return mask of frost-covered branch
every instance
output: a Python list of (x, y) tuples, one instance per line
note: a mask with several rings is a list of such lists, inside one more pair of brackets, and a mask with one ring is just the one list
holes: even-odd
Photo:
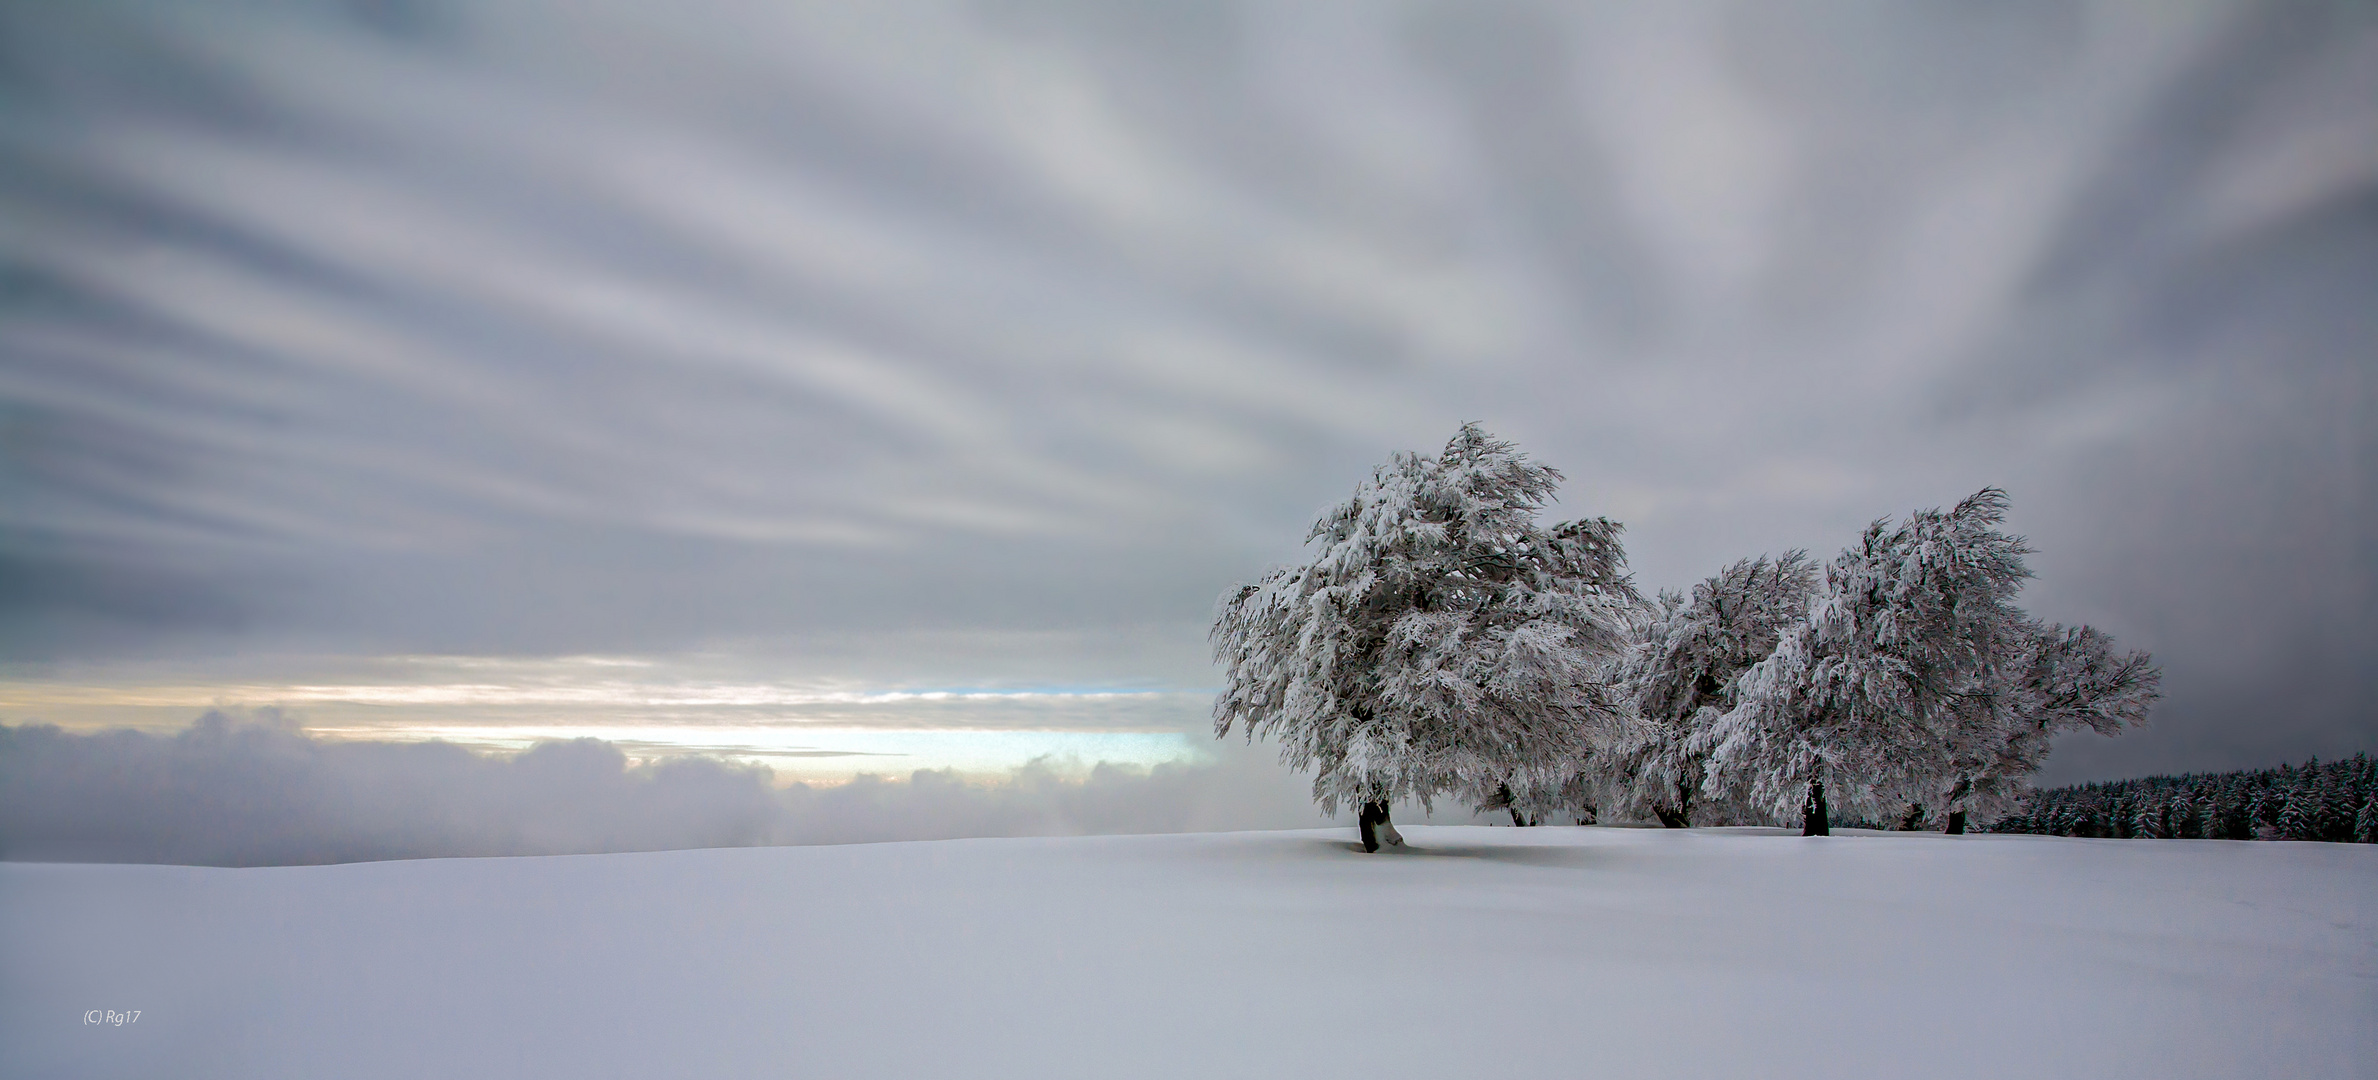
[(1602, 684), (1602, 667), (1623, 645), (1628, 611), (1640, 602), (1625, 572), (1618, 523), (1597, 518), (1546, 527), (1536, 517), (1562, 480), (1560, 472), (1529, 460), (1512, 445), (1467, 424), (1437, 457), (1400, 453), (1314, 524), (1309, 562), (1277, 569), (1228, 595), (1210, 636), (1227, 677), (1214, 711), (1216, 736), (1276, 737), (1290, 767), (1315, 770), (1314, 795), (1326, 808), (1456, 796), (1483, 803), (1500, 790), (1558, 787), (1592, 750), (1616, 738), (1619, 714)]

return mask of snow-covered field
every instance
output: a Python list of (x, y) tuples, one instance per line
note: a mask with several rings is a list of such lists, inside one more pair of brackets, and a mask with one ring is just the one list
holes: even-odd
[(1408, 827), (1409, 851), (1362, 856), (1351, 831), (961, 841), (267, 868), (0, 864), (0, 1073), (13, 1077), (1296, 1077), (2366, 1077), (2378, 1075), (2378, 848), (2345, 845), (1867, 834), (1808, 839), (1763, 830)]

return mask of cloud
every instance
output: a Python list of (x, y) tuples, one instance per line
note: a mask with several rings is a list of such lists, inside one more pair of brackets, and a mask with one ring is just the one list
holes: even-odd
[[(2171, 697), (2155, 733), (2066, 760), (2102, 770), (2259, 764), (2378, 740), (2352, 672), (2378, 670), (2378, 387), (2369, 289), (2378, 259), (2378, 20), (2361, 7), (2232, 3), (1955, 7), (1384, 3), (1139, 8), (1035, 2), (793, 6), (691, 1), (660, 15), (639, 4), (15, 5), (0, 13), (0, 220), (0, 638), (14, 658), (63, 662), (262, 653), (668, 653), (734, 640), (775, 661), (796, 641), (868, 635), (901, 682), (939, 683), (935, 637), (1159, 627), (1117, 665), (1203, 686), (1198, 629), (1221, 590), (1292, 554), (1311, 517), (1378, 461), (1478, 419), (1571, 475), (1561, 513), (1618, 515), (1645, 585), (1677, 587), (1751, 552), (1837, 548), (1865, 521), (2003, 485), (2041, 554), (2030, 602), (2045, 616), (2094, 621), (2165, 660)], [(1016, 680), (1074, 663), (1055, 646), (1015, 662)]]
[(1083, 770), (1044, 760), (988, 782), (928, 769), (902, 777), (867, 776), (839, 786), (775, 785), (768, 770), (693, 755), (633, 764), (614, 744), (591, 738), (545, 742), (515, 755), (480, 754), (446, 743), (333, 742), (312, 738), (268, 709), (247, 720), (212, 712), (172, 736), (124, 730), (84, 735), (42, 725), (0, 726), (0, 858), (22, 861), (141, 862), (238, 866), (310, 864), (380, 859), (586, 853), (751, 845), (845, 843), (986, 836), (1063, 835), (1309, 827), (1324, 823), (1299, 780), (1268, 762), (1268, 747), (1221, 747), (1214, 763), (1131, 768), (1096, 762)]

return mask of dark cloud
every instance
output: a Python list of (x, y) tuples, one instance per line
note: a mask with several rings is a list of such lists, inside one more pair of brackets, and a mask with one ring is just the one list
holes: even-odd
[[(1743, 554), (1841, 545), (1861, 522), (2004, 485), (2041, 553), (2031, 606), (2156, 651), (2172, 692), (2155, 734), (2058, 752), (2054, 776), (2239, 765), (2372, 745), (2366, 671), (2377, 670), (2371, 284), (2378, 279), (2378, 19), (2347, 5), (1162, 5), (291, 5), (12, 5), (0, 11), (0, 620), (9, 659), (87, 663), (258, 652), (650, 653), (859, 633), (882, 648), (859, 666), (931, 684), (948, 661), (898, 635), (1106, 633), (1117, 669), (1205, 686), (1198, 632), (1216, 593), (1292, 552), (1311, 515), (1381, 459), (1479, 419), (1572, 476), (1559, 512), (1619, 516), (1645, 585), (1680, 586)], [(1080, 664), (1053, 651), (1014, 658), (1016, 680)]]

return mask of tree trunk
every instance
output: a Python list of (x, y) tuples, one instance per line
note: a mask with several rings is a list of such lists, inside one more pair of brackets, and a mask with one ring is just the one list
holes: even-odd
[(1358, 819), (1363, 847), (1366, 852), (1377, 852), (1383, 844), (1401, 846), (1404, 842), (1390, 820), (1389, 804), (1382, 799), (1363, 803)]
[(1690, 778), (1698, 769), (1688, 771), (1687, 778), (1679, 780), (1675, 786), (1676, 801), (1673, 805), (1654, 803), (1652, 808), (1656, 818), (1666, 828), (1690, 828), (1695, 792), (1699, 782)]
[(1812, 778), (1803, 809), (1803, 836), (1830, 836), (1829, 818), (1822, 780)]
[(1517, 803), (1516, 797), (1506, 782), (1499, 782), (1495, 800), (1508, 810), (1515, 827), (1535, 826), (1538, 822), (1525, 813)]
[[(1968, 819), (1967, 811), (1961, 808), (1950, 811), (1944, 833), (1950, 835), (1961, 835), (1965, 833)], [(1970, 778), (1960, 777), (1949, 795), (1949, 803), (1953, 807), (1972, 790), (1972, 782)]]

